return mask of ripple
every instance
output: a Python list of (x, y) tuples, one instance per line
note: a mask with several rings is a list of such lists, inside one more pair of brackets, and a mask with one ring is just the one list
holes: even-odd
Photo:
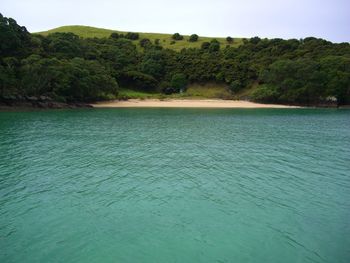
[(350, 116), (349, 111), (306, 110), (302, 109), (219, 110), (172, 109), (101, 109), (97, 110), (21, 112), (0, 112), (0, 262), (119, 262), (282, 262), (348, 262), (350, 242)]

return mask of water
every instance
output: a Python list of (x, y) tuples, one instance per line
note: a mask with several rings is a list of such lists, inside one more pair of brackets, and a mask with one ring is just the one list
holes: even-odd
[(219, 262), (350, 262), (350, 110), (274, 109), (221, 110), (189, 109), (100, 109), (27, 112), (0, 112), (0, 262)]

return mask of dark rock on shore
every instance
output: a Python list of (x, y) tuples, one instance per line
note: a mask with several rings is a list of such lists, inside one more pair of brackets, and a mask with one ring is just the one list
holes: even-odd
[(54, 101), (53, 99), (47, 96), (38, 96), (40, 97), (33, 96), (17, 96), (12, 95), (8, 96), (0, 96), (0, 108), (29, 108), (52, 109), (57, 109), (72, 108), (70, 109), (79, 108), (92, 108), (93, 106), (89, 104), (78, 102), (72, 102), (66, 103)]

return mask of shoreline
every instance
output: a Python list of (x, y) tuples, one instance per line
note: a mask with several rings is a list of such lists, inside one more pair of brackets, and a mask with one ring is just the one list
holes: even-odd
[(137, 99), (132, 99), (124, 101), (119, 100), (107, 101), (99, 102), (91, 104), (92, 107), (97, 108), (303, 108), (300, 106), (295, 106), (275, 104), (265, 104), (246, 101), (236, 100), (209, 99), (166, 99), (168, 100), (150, 99), (143, 100)]

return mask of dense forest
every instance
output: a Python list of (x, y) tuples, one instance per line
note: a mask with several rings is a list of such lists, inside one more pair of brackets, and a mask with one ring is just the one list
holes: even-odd
[[(214, 39), (203, 43), (200, 48), (184, 48), (179, 52), (163, 48), (160, 42), (147, 39), (140, 39), (137, 33), (120, 34), (114, 33), (108, 38), (81, 38), (71, 33), (55, 33), (45, 36), (29, 33), (25, 27), (18, 25), (14, 19), (3, 17), (0, 13), (0, 97), (2, 101), (34, 97), (44, 97), (63, 102), (85, 102), (117, 98), (119, 87), (126, 87), (147, 92), (174, 93), (184, 90), (189, 83), (199, 83), (214, 82), (227, 85), (234, 96), (243, 90), (255, 87), (246, 99), (260, 102), (311, 105), (319, 105), (330, 101), (339, 104), (350, 104), (350, 43), (335, 44), (325, 40), (311, 37), (303, 39), (261, 39), (257, 37), (245, 39), (239, 47), (224, 46)], [(198, 41), (198, 35), (193, 34), (189, 41)], [(180, 39), (181, 35), (177, 33), (173, 37), (173, 41)], [(139, 40), (140, 46), (133, 45), (132, 41)], [(227, 37), (228, 44), (235, 38)]]

